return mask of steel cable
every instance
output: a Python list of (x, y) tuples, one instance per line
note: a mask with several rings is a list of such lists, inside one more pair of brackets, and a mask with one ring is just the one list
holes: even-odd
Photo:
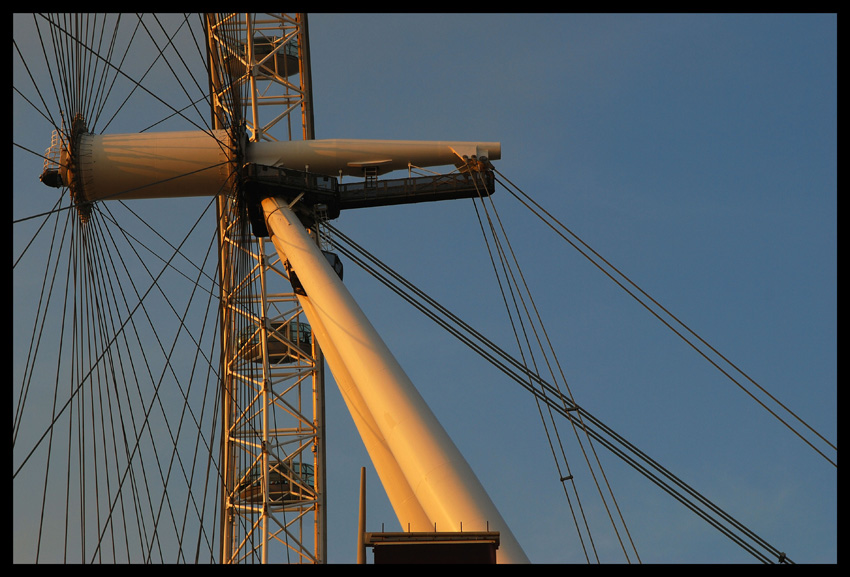
[[(326, 239), (344, 255), (433, 321), (564, 417), (571, 420), (581, 417), (587, 432), (591, 437), (744, 549), (764, 562), (779, 558), (790, 564), (790, 559), (721, 509), (588, 412), (560, 393), (558, 389), (481, 334), (382, 262), (332, 225), (326, 224), (327, 232)], [(756, 547), (763, 547), (768, 553), (760, 553)], [(540, 389), (527, 383), (530, 378)], [(755, 545), (746, 544), (745, 538), (753, 541)], [(737, 530), (743, 537), (736, 535)]]
[[(760, 390), (791, 416), (837, 452), (837, 447), (757, 383), (747, 374), (699, 336), (683, 322), (661, 305), (633, 282), (624, 274), (590, 247), (574, 233), (541, 207), (506, 178), (508, 185), (504, 187), (527, 208), (618, 285), (711, 364), (774, 417), (832, 465), (837, 467), (837, 462), (828, 456), (792, 426), (778, 415), (743, 385), (725, 370), (703, 350), (677, 330), (655, 310), (625, 286), (612, 274), (564, 235), (565, 231), (626, 282), (633, 287), (686, 331), (691, 334), (711, 351)], [(523, 196), (529, 203), (522, 200), (517, 193)], [(544, 218), (538, 210), (551, 220)]]

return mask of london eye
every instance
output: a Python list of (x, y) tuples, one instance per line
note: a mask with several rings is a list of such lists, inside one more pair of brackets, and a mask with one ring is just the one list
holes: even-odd
[[(373, 324), (533, 562), (835, 562), (837, 556), (836, 339), (836, 111), (835, 20), (828, 15), (315, 15), (255, 15), (13, 15), (13, 560), (17, 562), (354, 562), (358, 470), (368, 467), (368, 531), (409, 531), (345, 394), (344, 377), (321, 351), (331, 330), (314, 321), (315, 282), (294, 254), (277, 252), (262, 209), (267, 198), (283, 198), (326, 262)], [(419, 152), (390, 167), (386, 150), (344, 160), (352, 173), (296, 158), (295, 146), (311, 142), (440, 142), (441, 153)], [(129, 179), (109, 188), (111, 162)], [(179, 150), (203, 150), (194, 168)], [(160, 176), (144, 181), (155, 156)]]

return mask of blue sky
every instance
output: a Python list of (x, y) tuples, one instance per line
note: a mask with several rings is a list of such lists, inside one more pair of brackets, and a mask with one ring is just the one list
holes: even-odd
[[(310, 15), (316, 138), (351, 138), (501, 141), (503, 158), (494, 165), (503, 174), (807, 423), (837, 445), (837, 17), (833, 14), (322, 14)], [(837, 471), (501, 189), (493, 197), (577, 402), (797, 562), (830, 563), (837, 561)], [(527, 393), (348, 262), (345, 282), (471, 464), (534, 563), (584, 562), (536, 407)], [(471, 200), (349, 211), (332, 224), (490, 338), (510, 349), (512, 335)], [(598, 451), (642, 562), (750, 562), (752, 558), (606, 451)], [(329, 562), (353, 562), (355, 555), (359, 469), (368, 466), (368, 531), (399, 528), (337, 391), (328, 387)], [(623, 563), (589, 484), (581, 495), (599, 527), (596, 542), (602, 562)], [(18, 178), (36, 179), (40, 167), (26, 170), (15, 160), (15, 219), (28, 214), (29, 190)], [(580, 471), (582, 456), (572, 452), (570, 462)], [(15, 269), (16, 291), (25, 276)]]

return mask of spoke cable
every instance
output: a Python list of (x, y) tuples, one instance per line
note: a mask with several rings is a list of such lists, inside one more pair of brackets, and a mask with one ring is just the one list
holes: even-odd
[[(139, 88), (153, 98), (196, 128), (209, 133), (209, 130), (200, 125), (194, 120), (183, 114), (178, 110), (158, 96), (154, 92), (142, 85), (139, 81), (135, 80), (125, 72), (108, 61), (104, 61), (106, 66), (116, 71), (116, 73)], [(56, 26), (53, 22), (48, 20), (54, 27), (58, 29), (56, 33), (67, 39), (68, 42), (72, 42), (82, 50), (90, 51), (90, 48), (82, 45), (81, 41), (72, 34), (63, 28)], [(102, 56), (96, 54), (92, 55), (99, 60), (104, 60)], [(72, 110), (77, 108), (75, 106)]]
[[(64, 531), (58, 531), (66, 546), (63, 560), (69, 563), (69, 547), (79, 549), (83, 561), (103, 561), (131, 555), (129, 522), (148, 537), (134, 540), (147, 549), (143, 554), (148, 561), (156, 550), (165, 561), (161, 530), (148, 533), (148, 523), (142, 520), (143, 508), (155, 514), (145, 458), (151, 447), (143, 448), (143, 438), (149, 438), (167, 502), (159, 501), (160, 510), (167, 515), (179, 545), (178, 560), (185, 561), (183, 535), (190, 525), (186, 519), (191, 510), (201, 520), (208, 501), (198, 504), (192, 492), (177, 510), (167, 494), (179, 475), (171, 475), (173, 463), (178, 465), (187, 486), (191, 487), (199, 450), (207, 452), (207, 476), (218, 467), (211, 440), (200, 428), (207, 407), (187, 404), (196, 379), (177, 380), (184, 401), (166, 409), (157, 384), (150, 403), (144, 402), (133, 355), (127, 347), (132, 332), (141, 347), (135, 319), (141, 313), (157, 335), (145, 302), (159, 287), (165, 271), (176, 270), (175, 257), (183, 254), (178, 246), (167, 260), (154, 252), (150, 253), (165, 263), (157, 274), (147, 273), (154, 282), (144, 290), (133, 289), (138, 302), (130, 307), (125, 296), (126, 316), (111, 307), (121, 301), (120, 297), (108, 295), (109, 285), (120, 276), (114, 267), (107, 273), (106, 260), (117, 254), (123, 260), (120, 249), (108, 248), (102, 231), (120, 230), (126, 243), (151, 250), (121, 226), (103, 227), (105, 219), (99, 202), (84, 227), (75, 213), (62, 205), (65, 189), (53, 209), (44, 215), (35, 233), (15, 261), (16, 265), (52, 219), (55, 240), (49, 244), (48, 255), (31, 342), (13, 423), (13, 447), (21, 429), (30, 389), (36, 374), (38, 346), (46, 332), (59, 336), (52, 412), (47, 415), (47, 426), (20, 463), (12, 465), (14, 480), (39, 449), (46, 449), (47, 459), (43, 471), (41, 518), (36, 546), (36, 560), (41, 558), (46, 527), (54, 524), (49, 502), (58, 491), (64, 492), (65, 510)], [(113, 70), (114, 38), (108, 43), (103, 20), (77, 15), (39, 18), (46, 22), (56, 53), (50, 83), (62, 110), (85, 115), (93, 125), (103, 105), (100, 97), (107, 82), (106, 69)], [(208, 375), (215, 375), (215, 368), (201, 349), (201, 336), (187, 329), (185, 321), (198, 295), (207, 294), (207, 305), (217, 302), (214, 290), (200, 284), (202, 277), (213, 287), (217, 286), (200, 265), (191, 264), (197, 272), (192, 296), (182, 314), (174, 344), (188, 334), (197, 346), (195, 360), (205, 359)], [(166, 459), (156, 455), (158, 441), (151, 436), (155, 404), (166, 419), (164, 428), (171, 433), (174, 452), (165, 470)], [(59, 272), (66, 274), (65, 299), (67, 305), (49, 327), (47, 320)], [(188, 437), (190, 422), (198, 431), (194, 441), (196, 455), (188, 472), (181, 453), (176, 453), (177, 443)], [(148, 407), (138, 411), (145, 418), (139, 427), (128, 392), (129, 378), (136, 378), (136, 395)], [(72, 234), (69, 260), (54, 259), (53, 252), (63, 253), (63, 240)], [(64, 133), (64, 125), (59, 127), (15, 87), (15, 91), (55, 128)], [(142, 347), (139, 354), (151, 383), (157, 383)], [(165, 354), (164, 371), (174, 372), (172, 354)], [(213, 548), (202, 526), (198, 534), (198, 558), (203, 538)], [(219, 395), (209, 395), (204, 387), (203, 395), (217, 404)], [(51, 489), (56, 482), (54, 469), (66, 477)], [(67, 419), (65, 433), (57, 428), (63, 418)], [(99, 533), (93, 547), (90, 538), (94, 528)], [(70, 367), (71, 381), (59, 375)], [(38, 99), (45, 103), (42, 90), (37, 86)], [(26, 59), (20, 58), (32, 80)], [(42, 38), (41, 47), (46, 59), (46, 44)], [(81, 44), (95, 47), (98, 56)], [(204, 323), (216, 315), (204, 314)], [(71, 353), (61, 352), (66, 342)], [(62, 386), (70, 386), (70, 392), (61, 392)], [(30, 152), (26, 146), (15, 144), (18, 148)], [(122, 383), (125, 391), (115, 395)], [(177, 313), (166, 295), (166, 303)], [(67, 445), (57, 452), (59, 442)], [(132, 251), (141, 262), (142, 254)], [(66, 440), (55, 443), (64, 433)], [(55, 108), (44, 104), (44, 111)], [(17, 221), (31, 220), (35, 215)], [(160, 340), (160, 351), (166, 352)]]

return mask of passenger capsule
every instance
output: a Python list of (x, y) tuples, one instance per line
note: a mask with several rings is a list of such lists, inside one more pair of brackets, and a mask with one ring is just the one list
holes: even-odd
[[(276, 364), (293, 363), (304, 357), (312, 357), (312, 337), (310, 325), (293, 320), (273, 324), (272, 329), (267, 336), (267, 344), (269, 363)], [(262, 362), (262, 352), (259, 332), (256, 328), (250, 327), (241, 332), (236, 342), (237, 354), (243, 359), (257, 363)]]

